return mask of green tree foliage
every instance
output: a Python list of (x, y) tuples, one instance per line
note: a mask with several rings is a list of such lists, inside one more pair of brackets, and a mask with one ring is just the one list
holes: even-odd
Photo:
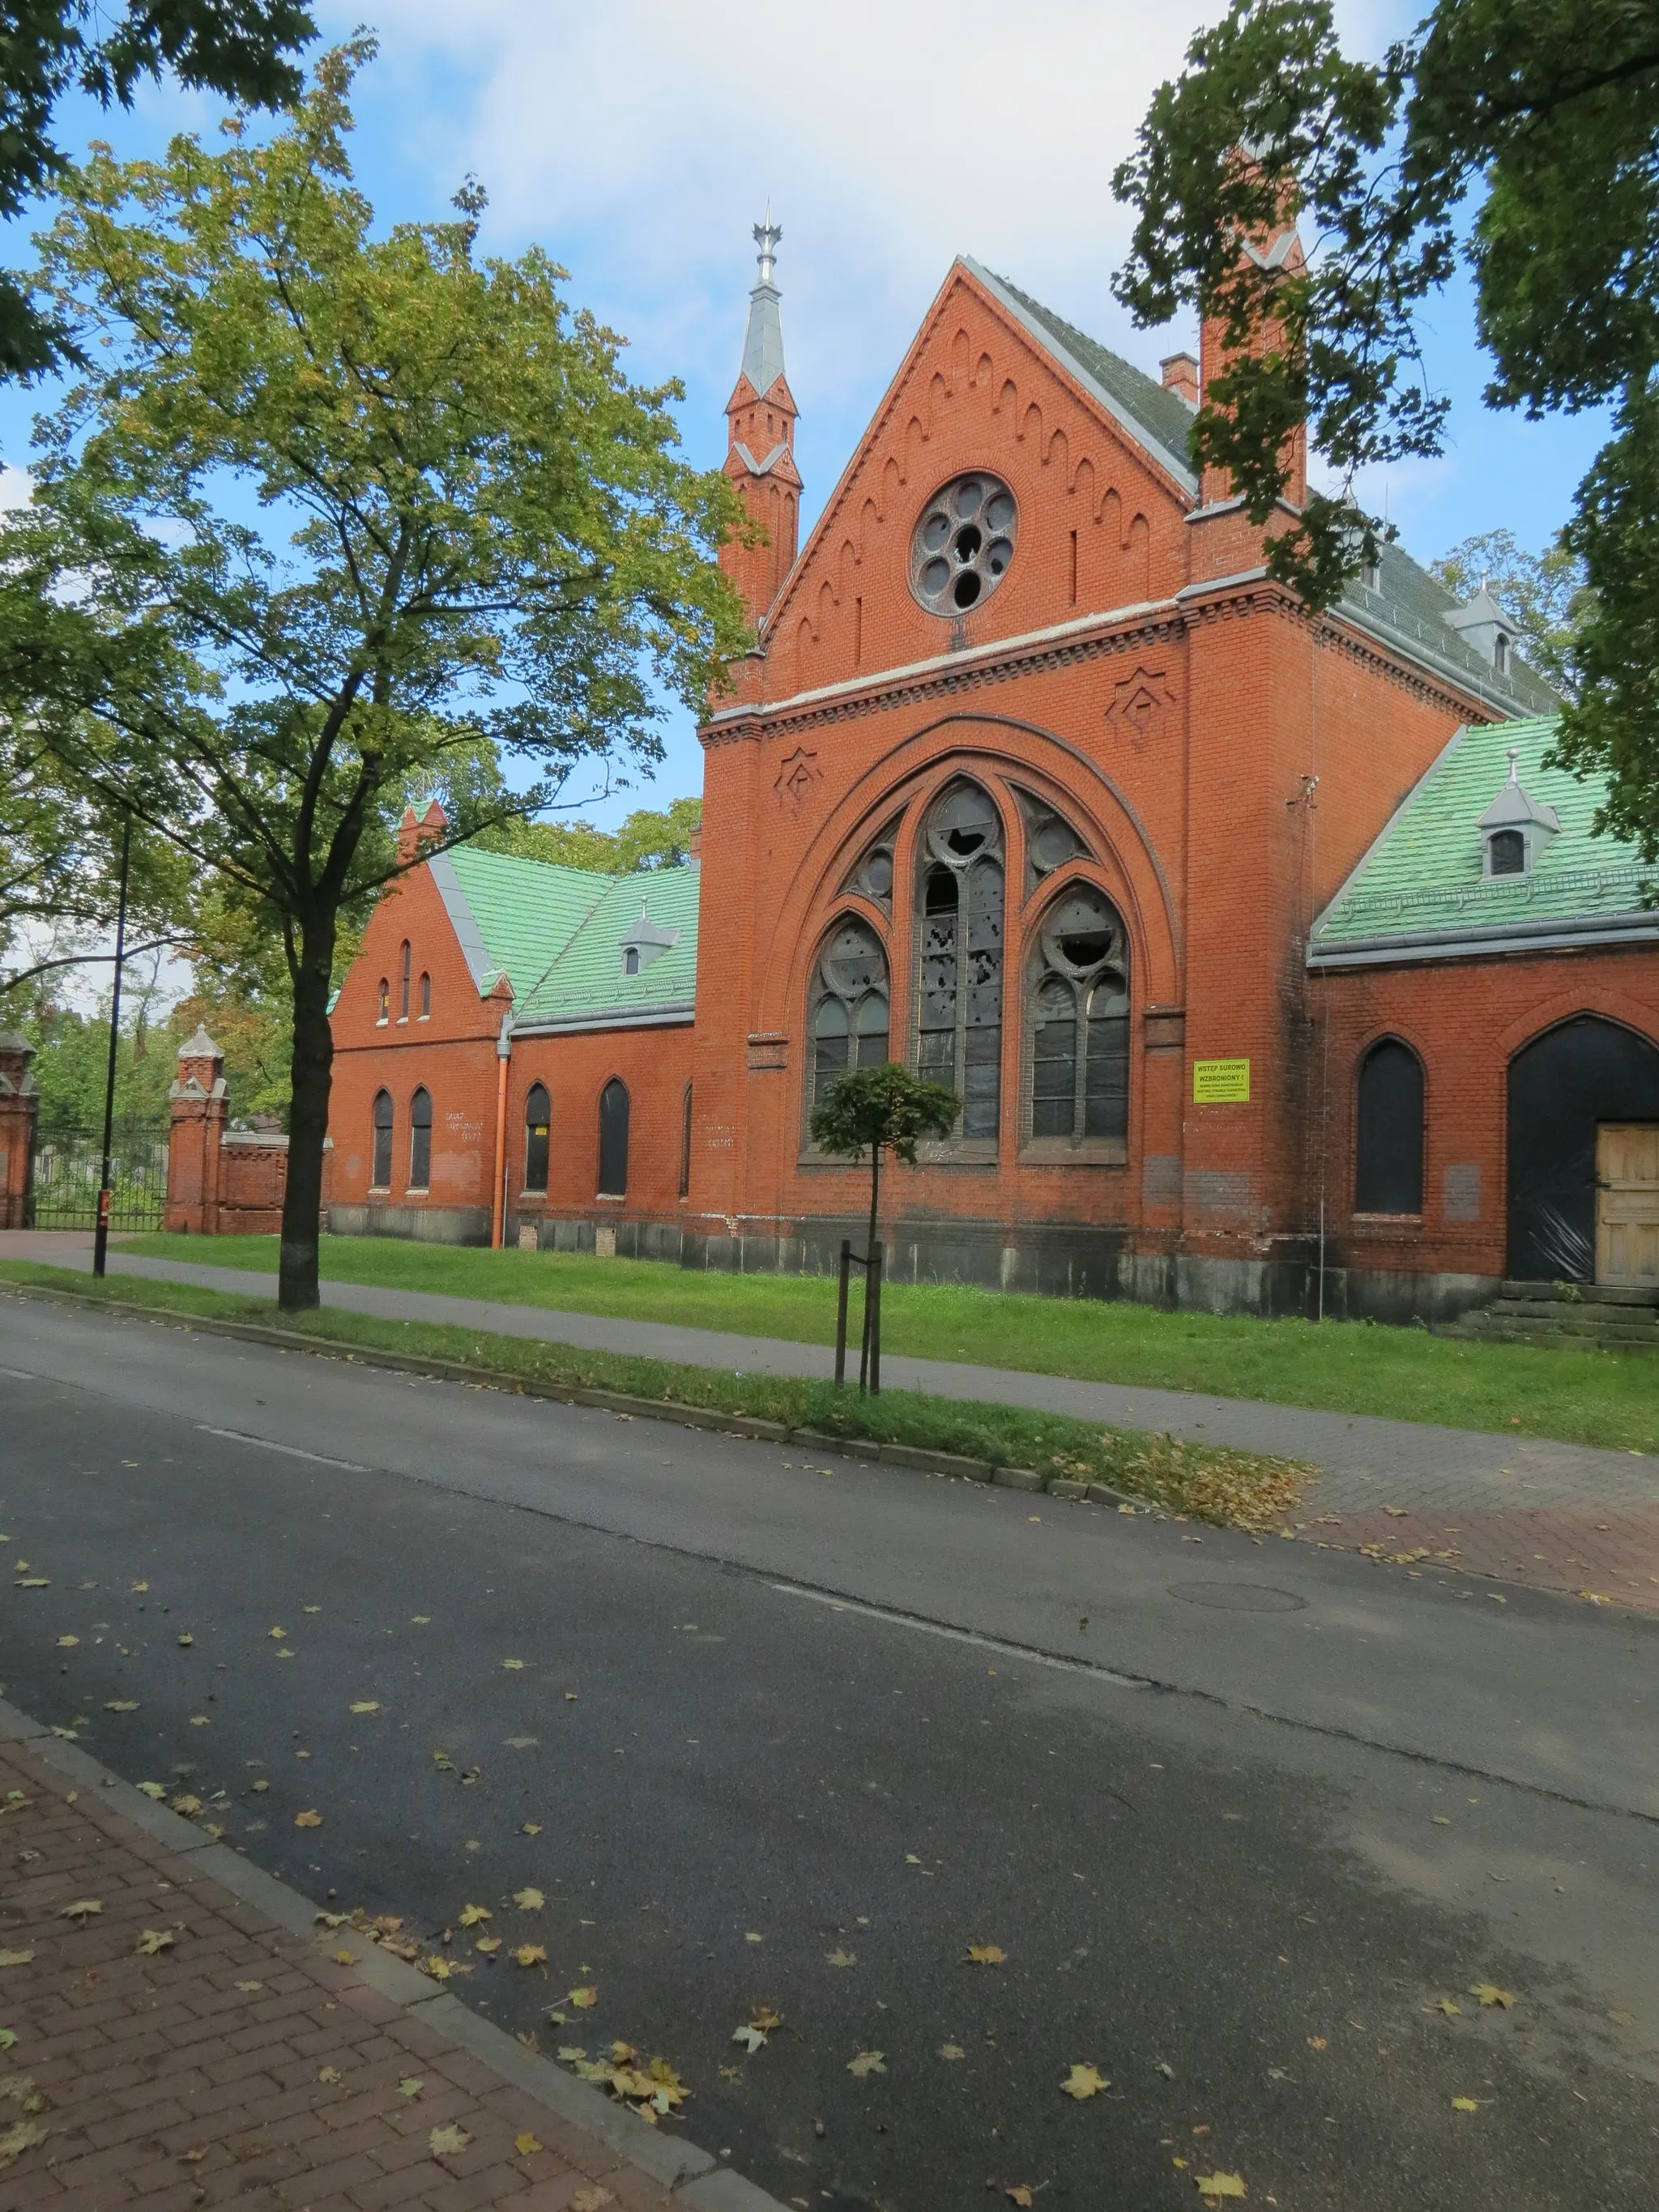
[(713, 557), (741, 511), (725, 479), (684, 465), (670, 408), (679, 386), (636, 387), (619, 367), (619, 340), (561, 297), (562, 272), (538, 250), (512, 262), (477, 258), (477, 188), (462, 189), (454, 221), (378, 234), (348, 162), (350, 78), (374, 48), (363, 39), (326, 56), (283, 130), (258, 146), (234, 118), (223, 151), (179, 137), (160, 163), (119, 164), (104, 149), (63, 183), (61, 211), (43, 242), (42, 293), (94, 365), (40, 429), (34, 501), (13, 518), (0, 585), (0, 699), (34, 714), (76, 784), (125, 805), (221, 880), (228, 911), (282, 948), (293, 1011), (291, 1137), (279, 1294), (289, 1309), (316, 1304), (318, 1223), (332, 1048), (326, 1012), (341, 938), (400, 870), (395, 830), (404, 799), (484, 739), (532, 778), (514, 799), (469, 800), (449, 822), (451, 844), (514, 812), (543, 811), (580, 761), (659, 758), (665, 698), (697, 707), (745, 636), (740, 607)]
[(867, 1152), (872, 1164), (867, 1252), (872, 1255), (878, 1231), (882, 1158), (884, 1150), (906, 1164), (915, 1165), (917, 1144), (924, 1138), (949, 1136), (962, 1110), (962, 1102), (950, 1088), (914, 1075), (899, 1063), (853, 1070), (834, 1079), (815, 1107), (810, 1121), (812, 1141), (826, 1154), (860, 1161)]
[[(40, 732), (23, 720), (0, 718), (0, 1026), (16, 1023), (21, 1007), (51, 994), (64, 971), (102, 957), (88, 949), (112, 929), (118, 898), (121, 831), (118, 813), (69, 781)], [(129, 872), (129, 941), (137, 953), (184, 942), (188, 931), (189, 878), (180, 856), (167, 841), (141, 827), (133, 838)]]
[[(1559, 753), (1571, 766), (1610, 775), (1607, 823), (1659, 853), (1659, 13), (1649, 0), (1439, 0), (1420, 27), (1374, 64), (1345, 57), (1334, 30), (1332, 0), (1235, 0), (1223, 21), (1193, 40), (1182, 77), (1159, 89), (1114, 188), (1138, 210), (1133, 246), (1116, 290), (1140, 322), (1158, 325), (1183, 307), (1212, 320), (1231, 356), (1212, 382), (1193, 429), (1194, 457), (1228, 469), (1253, 521), (1267, 524), (1285, 483), (1285, 438), (1300, 421), (1346, 485), (1363, 466), (1440, 451), (1447, 405), (1425, 386), (1416, 334), (1421, 307), (1466, 258), (1474, 280), (1478, 333), (1493, 363), (1488, 402), (1531, 415), (1608, 406), (1613, 433), (1582, 487), (1562, 541), (1585, 575), (1570, 662), (1577, 695), (1564, 717)], [(1316, 606), (1328, 605), (1386, 526), (1340, 491), (1276, 522), (1268, 566)], [(1293, 218), (1307, 228), (1308, 264), (1295, 268), (1261, 251)]]
[(525, 858), (617, 876), (663, 866), (682, 866), (689, 855), (692, 836), (701, 826), (702, 803), (699, 796), (672, 800), (665, 810), (639, 809), (630, 812), (615, 831), (603, 831), (584, 819), (550, 823), (514, 820), (482, 834), (477, 842), (489, 848)]
[(1498, 529), (1469, 536), (1431, 565), (1435, 576), (1460, 599), (1473, 599), (1484, 586), (1521, 630), (1524, 657), (1565, 695), (1574, 689), (1571, 652), (1589, 607), (1582, 560), (1559, 542), (1536, 556), (1523, 549), (1510, 530)]
[[(103, 104), (129, 106), (140, 81), (170, 71), (185, 86), (218, 92), (247, 106), (275, 106), (297, 97), (303, 80), (289, 57), (315, 34), (310, 14), (293, 0), (10, 0), (0, 27), (0, 218), (13, 218), (66, 173), (70, 163), (51, 135), (54, 108), (64, 95), (79, 89)], [(31, 377), (80, 358), (72, 331), (59, 317), (43, 313), (15, 276), (0, 274), (0, 375)]]

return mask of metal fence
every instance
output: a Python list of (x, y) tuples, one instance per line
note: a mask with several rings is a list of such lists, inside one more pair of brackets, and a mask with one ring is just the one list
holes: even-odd
[[(102, 1130), (43, 1126), (37, 1133), (33, 1183), (33, 1224), (39, 1229), (91, 1229), (96, 1225), (101, 1164)], [(169, 1139), (167, 1122), (116, 1121), (112, 1146), (110, 1227), (117, 1231), (154, 1230), (163, 1225), (167, 1193)]]

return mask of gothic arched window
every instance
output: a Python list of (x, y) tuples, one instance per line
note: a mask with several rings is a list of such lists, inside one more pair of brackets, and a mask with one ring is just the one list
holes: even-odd
[(383, 976), (378, 984), (377, 1006), (377, 1024), (386, 1025), (390, 1018), (390, 987), (388, 979)]
[(967, 1139), (995, 1140), (999, 1133), (1002, 1007), (1005, 876), (1001, 820), (988, 793), (965, 781), (948, 787), (928, 811), (921, 838), (916, 926), (919, 969), (917, 1072), (954, 1090), (964, 1103), (959, 1133)]
[(373, 1109), (373, 1152), (371, 1187), (376, 1189), (389, 1189), (391, 1181), (393, 1126), (393, 1106), (389, 1092), (383, 1089), (376, 1094)]
[(412, 952), (410, 940), (404, 940), (400, 948), (399, 1021), (407, 1021), (410, 1010), (410, 991)]
[(1361, 1063), (1358, 1085), (1355, 1209), (1359, 1213), (1420, 1215), (1423, 1207), (1424, 1077), (1421, 1061), (1411, 1048), (1398, 1039), (1387, 1038), (1371, 1046)]
[(811, 1042), (809, 1113), (830, 1083), (850, 1068), (883, 1065), (890, 1057), (889, 968), (885, 951), (873, 927), (860, 919), (848, 915), (835, 924), (817, 965), (809, 1017)]
[(523, 1188), (527, 1192), (546, 1193), (549, 1182), (550, 1101), (547, 1088), (538, 1082), (530, 1087), (525, 1103), (526, 1145)]
[(428, 1091), (423, 1085), (416, 1091), (410, 1103), (410, 1150), (408, 1188), (412, 1190), (427, 1190), (429, 1182), (432, 1134), (432, 1103)]
[(1102, 1140), (1123, 1143), (1127, 1134), (1129, 1045), (1129, 954), (1121, 917), (1103, 894), (1087, 884), (1074, 884), (1063, 891), (1044, 915), (1031, 965), (1027, 1004), (1031, 1138), (1070, 1141)]
[(620, 1079), (613, 1078), (604, 1086), (599, 1101), (599, 1194), (613, 1197), (625, 1197), (628, 1180), (630, 1101), (628, 1090)]

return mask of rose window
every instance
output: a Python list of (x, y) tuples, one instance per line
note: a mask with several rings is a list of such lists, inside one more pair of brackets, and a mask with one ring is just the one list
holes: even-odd
[(1012, 559), (1017, 526), (1017, 506), (1012, 491), (1000, 480), (982, 471), (958, 477), (941, 489), (928, 504), (917, 527), (913, 548), (912, 585), (916, 596), (929, 611), (949, 617), (966, 612), (994, 591)]

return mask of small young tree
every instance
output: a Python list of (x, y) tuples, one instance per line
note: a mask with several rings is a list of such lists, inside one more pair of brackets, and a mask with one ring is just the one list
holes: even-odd
[(333, 1050), (327, 1010), (342, 937), (407, 866), (394, 836), (404, 799), (489, 752), (519, 767), (518, 791), (471, 771), (441, 846), (548, 805), (578, 761), (662, 757), (655, 726), (676, 697), (696, 711), (746, 637), (741, 607), (714, 559), (726, 534), (747, 527), (730, 485), (678, 458), (673, 386), (636, 387), (622, 373), (619, 339), (561, 298), (562, 271), (539, 250), (507, 263), (474, 253), (482, 193), (464, 185), (453, 222), (377, 231), (347, 159), (351, 76), (374, 48), (362, 38), (325, 56), (286, 126), (259, 145), (233, 117), (222, 152), (181, 136), (159, 163), (118, 164), (104, 149), (63, 183), (59, 215), (45, 240), (40, 293), (93, 366), (39, 431), (33, 501), (9, 519), (0, 574), (0, 702), (33, 719), (70, 776), (163, 834), (220, 883), (228, 916), (281, 949), (293, 1010), (292, 1092), (278, 1299), (289, 1310), (318, 1304), (318, 1224)]
[[(915, 1165), (917, 1143), (925, 1137), (948, 1137), (962, 1110), (962, 1101), (948, 1087), (915, 1076), (898, 1063), (854, 1070), (833, 1080), (815, 1108), (810, 1123), (813, 1141), (824, 1152), (860, 1161), (868, 1151), (871, 1164), (871, 1193), (866, 1257), (873, 1267), (879, 1207), (882, 1157), (884, 1149), (907, 1165)], [(878, 1363), (878, 1341), (872, 1333), (868, 1342), (869, 1357)]]

